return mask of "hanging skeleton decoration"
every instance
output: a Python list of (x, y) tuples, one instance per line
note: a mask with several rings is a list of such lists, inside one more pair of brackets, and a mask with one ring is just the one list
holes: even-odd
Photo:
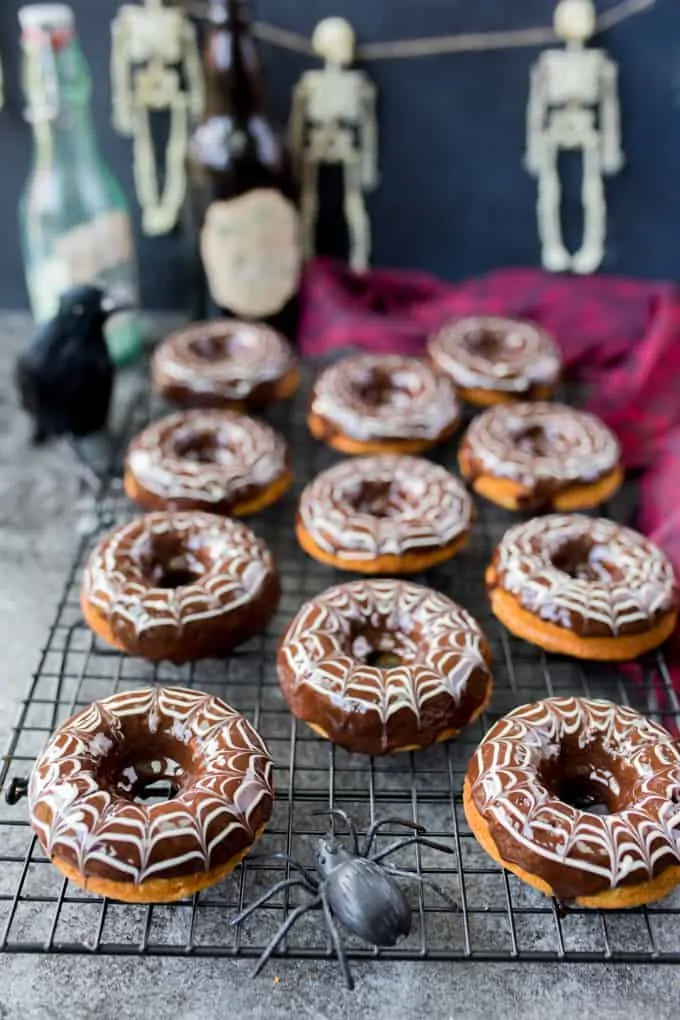
[(301, 214), (304, 255), (309, 258), (314, 254), (318, 208), (319, 175), (322, 165), (338, 165), (343, 172), (344, 208), (350, 239), (349, 263), (356, 272), (368, 269), (371, 245), (370, 224), (363, 195), (378, 185), (377, 154), (376, 89), (364, 73), (351, 67), (355, 53), (355, 33), (344, 18), (326, 18), (318, 24), (312, 39), (313, 50), (324, 60), (324, 68), (304, 73), (294, 91), (290, 127), (290, 145), (301, 184)]
[[(586, 44), (595, 32), (596, 16), (592, 0), (560, 0), (555, 11), (555, 32), (566, 44), (566, 49), (551, 49), (542, 54), (532, 70), (527, 122), (526, 168), (538, 179), (538, 222), (544, 268), (553, 272), (569, 270), (583, 274), (593, 273), (602, 262), (605, 250), (606, 210), (603, 175), (616, 174), (625, 163), (620, 140), (620, 120), (617, 84), (617, 66), (602, 49), (586, 49)], [(584, 226), (582, 246), (573, 256), (564, 245), (561, 223), (561, 186), (558, 170), (559, 152), (565, 150), (576, 151), (582, 155), (582, 195)]]
[[(193, 25), (179, 9), (163, 7), (163, 0), (144, 0), (144, 5), (124, 4), (113, 22), (112, 77), (114, 126), (120, 133), (133, 139), (135, 185), (143, 216), (143, 229), (147, 235), (156, 236), (170, 232), (176, 224), (186, 191), (185, 159), (190, 123), (201, 115), (203, 104), (203, 79), (196, 33)], [(170, 125), (165, 155), (164, 185), (161, 189), (151, 128), (152, 114), (167, 110), (170, 116)]]

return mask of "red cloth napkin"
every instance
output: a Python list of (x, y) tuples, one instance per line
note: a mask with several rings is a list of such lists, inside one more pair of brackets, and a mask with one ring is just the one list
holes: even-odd
[[(420, 273), (376, 269), (361, 277), (334, 262), (319, 259), (308, 265), (302, 291), (300, 346), (304, 356), (322, 356), (340, 348), (357, 347), (372, 351), (423, 354), (426, 336), (448, 320), (475, 314), (502, 314), (531, 320), (547, 329), (559, 343), (567, 366), (590, 384), (592, 409), (616, 432), (622, 444), (625, 467), (642, 470), (638, 526), (667, 552), (680, 579), (680, 291), (674, 285), (617, 278), (551, 276), (534, 269), (507, 269), (453, 285)], [(678, 668), (674, 670), (674, 682), (680, 691), (680, 638), (676, 643)]]

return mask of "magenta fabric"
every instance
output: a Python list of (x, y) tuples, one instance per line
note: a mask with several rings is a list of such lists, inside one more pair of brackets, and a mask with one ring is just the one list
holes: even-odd
[[(642, 471), (638, 526), (667, 552), (680, 579), (680, 290), (673, 284), (615, 278), (552, 276), (533, 269), (506, 269), (453, 285), (420, 273), (376, 269), (361, 277), (332, 261), (319, 259), (308, 265), (302, 291), (300, 346), (304, 356), (320, 357), (342, 348), (357, 347), (376, 352), (423, 353), (427, 335), (448, 320), (476, 314), (501, 314), (530, 319), (548, 330), (560, 345), (567, 367), (590, 384), (590, 408), (611, 426), (622, 443), (625, 467)], [(680, 639), (676, 640), (674, 683), (680, 691)]]

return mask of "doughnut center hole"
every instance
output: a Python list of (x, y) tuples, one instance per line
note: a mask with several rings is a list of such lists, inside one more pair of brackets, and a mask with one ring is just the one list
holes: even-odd
[(382, 669), (393, 669), (405, 663), (411, 662), (415, 657), (415, 650), (413, 644), (404, 633), (387, 628), (382, 629), (373, 625), (355, 629), (351, 636), (351, 646), (350, 651), (353, 658), (369, 666)]
[(554, 440), (543, 426), (539, 425), (530, 425), (532, 426), (523, 427), (512, 436), (513, 442), (517, 449), (524, 453), (539, 457), (549, 456), (554, 452), (555, 446)]
[(123, 749), (109, 757), (105, 756), (100, 763), (100, 780), (103, 787), (111, 790), (116, 796), (134, 803), (146, 804), (171, 800), (177, 795), (185, 780), (186, 770), (192, 763), (191, 755), (187, 748), (178, 741), (166, 739), (159, 741), (157, 748), (150, 752), (148, 745), (154, 741), (154, 735), (148, 732), (128, 735)]
[(570, 738), (563, 741), (558, 754), (544, 760), (539, 771), (540, 780), (552, 796), (577, 809), (591, 814), (604, 815), (620, 811), (629, 803), (632, 788), (637, 785), (637, 777), (635, 772), (622, 756), (613, 754), (610, 750), (605, 748), (600, 740), (595, 740), (583, 747), (579, 746), (578, 739)]
[(217, 431), (207, 431), (177, 436), (174, 443), (174, 453), (178, 458), (197, 463), (212, 464), (231, 460), (235, 451), (224, 438)]
[(175, 589), (192, 584), (199, 580), (206, 571), (207, 565), (196, 552), (187, 547), (177, 536), (169, 535), (155, 536), (143, 554), (141, 564), (142, 577), (151, 587), (163, 589)]
[(487, 359), (492, 359), (502, 356), (505, 352), (507, 345), (508, 336), (499, 330), (488, 327), (483, 327), (470, 334), (467, 339), (467, 345), (468, 349), (472, 354), (480, 356)]
[(570, 577), (581, 581), (610, 583), (623, 580), (624, 576), (623, 572), (611, 559), (611, 553), (608, 547), (598, 543), (585, 534), (561, 544), (551, 552), (551, 561), (553, 566)]
[(408, 373), (402, 372), (389, 373), (379, 368), (368, 372), (365, 377), (356, 381), (354, 387), (358, 399), (361, 403), (374, 408), (394, 407), (396, 409), (407, 406), (411, 401), (418, 388), (414, 380)]
[(401, 516), (408, 502), (402, 489), (390, 481), (366, 481), (361, 483), (350, 497), (348, 501), (356, 512), (369, 515), (378, 518), (388, 519)]
[(211, 335), (208, 334), (194, 338), (189, 344), (189, 350), (195, 357), (203, 361), (212, 362), (223, 360), (231, 356), (234, 352), (234, 337), (230, 335)]

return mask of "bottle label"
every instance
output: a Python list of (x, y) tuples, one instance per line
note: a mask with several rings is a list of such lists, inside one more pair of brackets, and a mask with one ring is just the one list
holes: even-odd
[(201, 237), (201, 253), (209, 288), (213, 299), (219, 307), (245, 318), (266, 318), (279, 312), (298, 290), (301, 270), (301, 255), (298, 214), (293, 204), (275, 189), (255, 189), (235, 199), (215, 202), (208, 209)]
[(71, 286), (88, 283), (96, 283), (106, 290), (120, 303), (137, 303), (138, 299), (132, 235), (128, 216), (121, 210), (110, 210), (65, 232), (55, 239), (48, 258), (40, 261), (29, 268), (27, 281), (32, 312), (36, 322), (41, 323), (51, 318), (57, 312), (61, 295)]

